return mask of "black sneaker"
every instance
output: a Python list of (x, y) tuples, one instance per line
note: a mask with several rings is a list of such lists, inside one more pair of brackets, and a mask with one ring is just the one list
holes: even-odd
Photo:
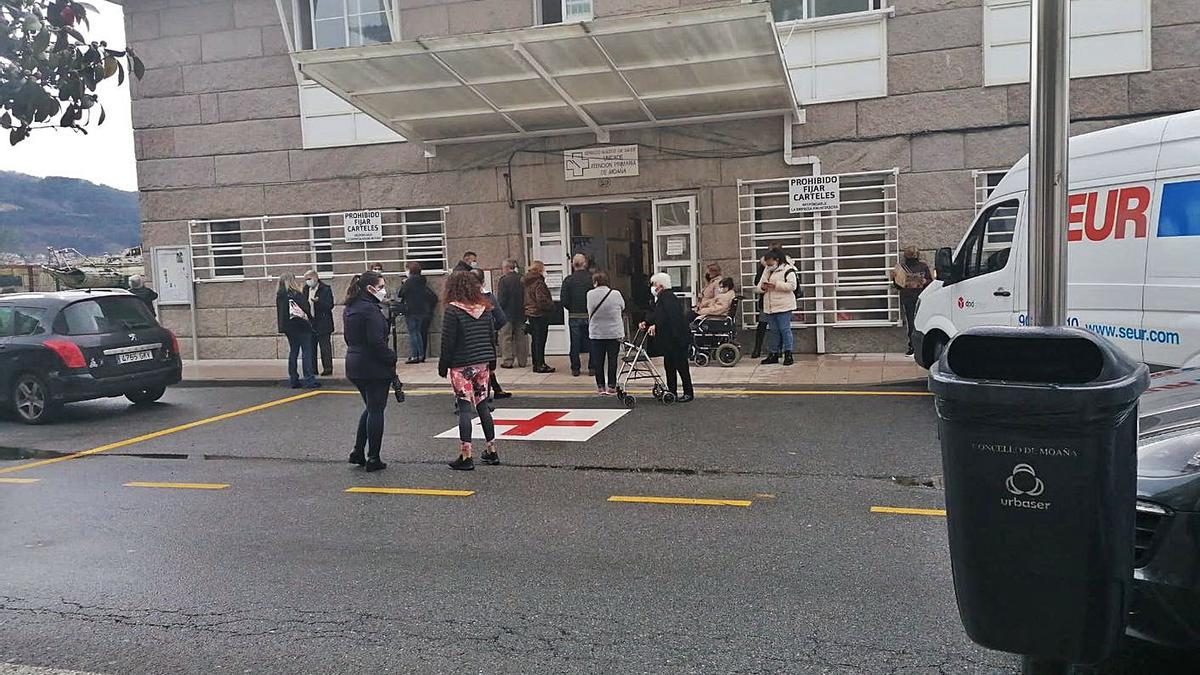
[(676, 401), (678, 403), (687, 403), (693, 401), (695, 397), (693, 394), (685, 394), (677, 398)]
[(451, 469), (467, 471), (475, 469), (473, 458), (460, 456), (448, 464)]
[(780, 361), (780, 355), (777, 353), (771, 353), (759, 364), (763, 365), (778, 364)]
[(914, 350), (911, 346), (909, 347), (908, 347), (905, 353), (906, 356), (913, 356), (914, 354)]
[(573, 369), (572, 368), (571, 373), (573, 377), (579, 377), (581, 373), (579, 369)]
[(367, 462), (365, 455), (361, 452), (356, 451), (351, 453), (348, 458), (348, 462), (360, 466), (365, 466)]
[(781, 365), (788, 366), (794, 365), (794, 360), (792, 352), (785, 352), (784, 359)]
[(501, 391), (494, 393), (493, 398), (498, 399), (505, 399), (510, 398), (514, 395), (510, 392)]
[(497, 452), (484, 451), (481, 456), (481, 460), (484, 464), (491, 465), (500, 465), (500, 459)]
[(364, 468), (368, 472), (373, 472), (382, 470), (387, 468), (387, 464), (376, 458), (372, 458), (366, 461)]

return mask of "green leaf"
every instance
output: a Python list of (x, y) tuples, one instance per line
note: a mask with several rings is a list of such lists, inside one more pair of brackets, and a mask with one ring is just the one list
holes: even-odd
[(29, 128), (24, 126), (22, 127), (16, 127), (11, 130), (9, 135), (10, 145), (14, 146), (28, 136)]
[(43, 30), (39, 32), (34, 40), (33, 47), (34, 53), (41, 54), (47, 50), (49, 46), (51, 38), (51, 31), (47, 30)]
[(103, 68), (104, 78), (106, 79), (117, 73), (118, 68), (118, 63), (116, 58), (110, 55), (106, 55), (103, 62)]
[(117, 61), (118, 75), (118, 87), (124, 83), (125, 75), (125, 71), (119, 60)]

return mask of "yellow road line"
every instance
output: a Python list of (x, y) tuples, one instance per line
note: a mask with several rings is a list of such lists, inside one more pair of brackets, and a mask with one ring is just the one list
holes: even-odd
[(344, 491), (347, 493), (369, 494), (409, 495), (424, 496), (466, 497), (474, 495), (476, 491), (470, 490), (451, 490), (429, 489), (405, 488), (370, 487), (352, 487)]
[(40, 479), (20, 478), (0, 478), (0, 484), (30, 484), (35, 483), (40, 481)]
[(1, 469), (0, 474), (7, 474), (97, 454), (151, 440), (183, 431), (268, 409), (318, 395), (321, 391), (311, 391), (253, 406), (150, 433), (63, 456), (31, 462)]
[(721, 499), (707, 499), (664, 497), (632, 496), (625, 496), (615, 495), (608, 498), (608, 502), (635, 503), (704, 506), (723, 506), (750, 507), (753, 501), (745, 500)]
[(153, 488), (176, 489), (217, 490), (228, 488), (230, 484), (216, 483), (189, 483), (167, 482), (129, 482), (124, 484), (125, 487)]
[(946, 510), (942, 509), (934, 509), (912, 508), (890, 507), (872, 506), (870, 510), (873, 513), (900, 515), (929, 516), (944, 517), (947, 515)]

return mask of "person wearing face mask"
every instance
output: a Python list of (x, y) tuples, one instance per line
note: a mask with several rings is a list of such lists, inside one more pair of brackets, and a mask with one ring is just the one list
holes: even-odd
[(358, 421), (354, 446), (348, 461), (363, 467), (370, 472), (387, 468), (380, 455), (384, 426), (384, 415), (390, 387), (396, 378), (396, 355), (388, 343), (389, 327), (379, 306), (388, 297), (383, 277), (375, 272), (369, 271), (353, 278), (347, 290), (343, 315), (344, 337), (347, 346), (346, 361), (346, 375), (359, 391), (365, 407)]
[(409, 341), (409, 357), (405, 363), (412, 364), (425, 362), (428, 349), (427, 338), (430, 324), (438, 299), (436, 293), (429, 287), (419, 262), (412, 261), (407, 264), (408, 275), (399, 290), (398, 299), (404, 315)]
[(780, 364), (780, 356), (783, 355), (783, 365), (788, 366), (793, 365), (794, 337), (791, 328), (791, 317), (798, 307), (795, 294), (798, 282), (798, 272), (781, 250), (771, 249), (763, 256), (764, 270), (754, 291), (761, 296), (762, 306), (760, 317), (765, 318), (768, 328), (768, 357), (760, 363), (765, 364)]
[[(650, 286), (654, 300), (645, 320), (641, 325), (654, 339), (654, 344), (662, 354), (668, 389), (675, 397), (677, 402), (686, 403), (694, 400), (694, 393), (690, 372), (688, 354), (691, 343), (691, 333), (682, 302), (671, 289), (671, 280), (668, 274), (660, 272), (650, 276)], [(678, 395), (677, 380), (682, 380), (683, 396)]]
[(455, 266), (452, 271), (471, 271), (478, 268), (477, 254), (472, 251), (466, 251), (460, 260)]
[(314, 341), (312, 323), (312, 314), (306, 297), (293, 274), (284, 272), (278, 279), (276, 302), (278, 332), (286, 336), (289, 346), (288, 367), (289, 383), (292, 388), (315, 388), (319, 386), (315, 378), (315, 358), (313, 352)]
[(696, 303), (691, 309), (692, 315), (688, 318), (693, 318), (701, 313), (700, 310), (710, 304), (715, 300), (718, 293), (722, 278), (722, 271), (720, 266), (715, 263), (711, 263), (706, 266), (705, 277), (705, 285), (697, 299)]
[(322, 281), (315, 270), (309, 270), (305, 275), (305, 295), (311, 312), (314, 343), (313, 348), (314, 360), (319, 352), (322, 369), (319, 375), (330, 376), (333, 372), (332, 334), (334, 331), (333, 311), (334, 303), (333, 293), (330, 286)]

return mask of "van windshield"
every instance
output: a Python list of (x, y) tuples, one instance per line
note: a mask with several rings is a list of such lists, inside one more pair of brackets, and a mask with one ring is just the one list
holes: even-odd
[(155, 327), (157, 323), (147, 307), (140, 299), (133, 297), (106, 297), (77, 302), (66, 307), (61, 313), (59, 332), (68, 335), (100, 334), (124, 331), (145, 329)]

